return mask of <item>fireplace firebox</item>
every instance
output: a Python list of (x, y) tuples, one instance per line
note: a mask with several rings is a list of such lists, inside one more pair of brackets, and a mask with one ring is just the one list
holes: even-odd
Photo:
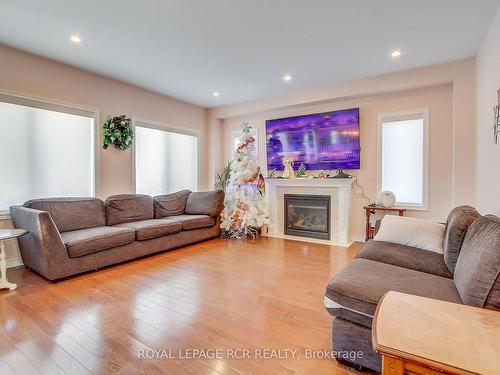
[(285, 194), (284, 197), (284, 233), (288, 235), (312, 238), (324, 240), (330, 240), (330, 196), (326, 195)]

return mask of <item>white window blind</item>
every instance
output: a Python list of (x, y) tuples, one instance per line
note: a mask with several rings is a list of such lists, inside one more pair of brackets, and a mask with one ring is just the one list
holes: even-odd
[(0, 102), (0, 210), (8, 210), (9, 206), (23, 203), (27, 200), (34, 198), (62, 196), (94, 196), (94, 118), (45, 109), (25, 105)]
[(165, 194), (185, 189), (197, 191), (198, 155), (198, 137), (194, 135), (184, 134), (136, 124), (135, 131), (135, 161), (136, 193), (155, 195)]
[(380, 191), (392, 191), (396, 197), (396, 205), (417, 208), (426, 208), (427, 202), (427, 118), (425, 111), (402, 115), (382, 115), (379, 120), (380, 132), (380, 187)]

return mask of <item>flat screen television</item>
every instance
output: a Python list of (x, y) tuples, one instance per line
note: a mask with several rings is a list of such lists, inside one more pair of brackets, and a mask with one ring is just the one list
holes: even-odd
[(269, 171), (274, 169), (281, 170), (285, 169), (282, 163), (283, 157), (291, 157), (294, 161), (295, 170), (302, 162), (307, 170), (360, 169), (359, 107), (343, 110), (270, 120), (266, 121), (267, 162)]

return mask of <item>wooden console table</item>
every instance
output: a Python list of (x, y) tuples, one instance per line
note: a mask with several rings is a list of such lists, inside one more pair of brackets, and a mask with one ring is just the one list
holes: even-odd
[(430, 299), (402, 293), (390, 291), (383, 298), (379, 304), (373, 320), (372, 337), (374, 349), (382, 355), (382, 375), (395, 375), (412, 374), (416, 375), (463, 374), (500, 375), (500, 312)]
[(371, 214), (375, 214), (377, 210), (378, 211), (394, 212), (398, 212), (399, 216), (403, 216), (407, 209), (394, 207), (374, 206), (369, 206), (371, 205), (362, 207), (365, 209), (366, 225), (365, 242), (373, 238), (375, 234), (375, 227), (370, 225), (370, 220)]

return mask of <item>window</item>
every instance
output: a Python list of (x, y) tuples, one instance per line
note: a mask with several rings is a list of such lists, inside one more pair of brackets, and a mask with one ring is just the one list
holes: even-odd
[(198, 136), (191, 134), (185, 134), (169, 130), (165, 130), (143, 123), (135, 125), (135, 174), (136, 192), (154, 196), (178, 191), (184, 189), (197, 191), (198, 155)]
[(428, 109), (420, 111), (379, 115), (379, 191), (391, 191), (396, 195), (396, 205), (417, 209), (427, 209), (428, 143)]
[(0, 103), (0, 211), (8, 210), (9, 206), (24, 203), (27, 199), (60, 196), (94, 196), (94, 113), (35, 101), (1, 94)]

